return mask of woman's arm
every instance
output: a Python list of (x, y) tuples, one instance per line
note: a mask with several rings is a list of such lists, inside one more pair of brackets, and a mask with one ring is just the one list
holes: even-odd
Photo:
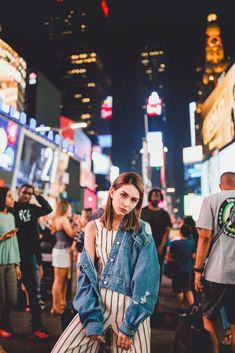
[(72, 238), (74, 237), (76, 233), (76, 229), (73, 229), (69, 221), (66, 217), (63, 217), (62, 222), (61, 220), (61, 225), (63, 229), (68, 236)]
[(132, 289), (132, 299), (130, 305), (127, 307), (124, 320), (120, 327), (120, 331), (129, 338), (133, 338), (141, 322), (142, 322), (149, 316), (153, 313), (155, 304), (158, 296), (159, 285), (160, 279), (160, 268), (155, 245), (153, 238), (151, 241), (144, 245), (141, 250), (136, 264), (134, 273), (132, 279), (131, 285)]
[(82, 325), (85, 327), (86, 335), (90, 337), (91, 335), (95, 339), (100, 340), (103, 330), (103, 309), (101, 301), (99, 296), (98, 289), (98, 283), (97, 274), (94, 265), (95, 255), (95, 251), (96, 227), (93, 220), (87, 224), (85, 231), (84, 251), (81, 253), (80, 264), (80, 273), (77, 288), (77, 292), (73, 302), (75, 309), (78, 311)]
[(95, 221), (91, 221), (87, 223), (85, 230), (84, 243), (84, 247), (88, 253), (94, 264), (95, 258), (95, 242), (97, 230), (95, 225), (94, 222)]

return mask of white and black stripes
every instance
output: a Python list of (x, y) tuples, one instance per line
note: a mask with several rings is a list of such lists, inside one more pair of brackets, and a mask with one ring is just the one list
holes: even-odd
[[(103, 288), (99, 290), (102, 298), (104, 310), (104, 332), (111, 327), (112, 329), (112, 353), (150, 353), (150, 319), (148, 318), (142, 323), (141, 323), (137, 332), (136, 332), (133, 345), (130, 350), (126, 351), (123, 349), (117, 347), (117, 340), (120, 326), (124, 319), (125, 311), (128, 306), (131, 299), (123, 294), (107, 289)], [(51, 353), (98, 353), (99, 349), (99, 343), (90, 339), (85, 336), (85, 331), (81, 323), (78, 314), (75, 317), (63, 333), (57, 342)], [(96, 247), (96, 255), (99, 262), (99, 268), (103, 270), (105, 266), (115, 238), (117, 231), (113, 230), (109, 231), (102, 227), (98, 219), (95, 222), (97, 229), (97, 233), (95, 245)]]

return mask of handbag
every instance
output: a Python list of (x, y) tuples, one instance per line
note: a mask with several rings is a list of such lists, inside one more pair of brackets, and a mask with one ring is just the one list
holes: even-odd
[(195, 298), (194, 304), (190, 310), (185, 317), (180, 317), (178, 318), (176, 330), (174, 342), (174, 349), (173, 353), (211, 353), (213, 352), (211, 340), (209, 332), (203, 328), (203, 321), (201, 308), (200, 303), (200, 294), (198, 293)]

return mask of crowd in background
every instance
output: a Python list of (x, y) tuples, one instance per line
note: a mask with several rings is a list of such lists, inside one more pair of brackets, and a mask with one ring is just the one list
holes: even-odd
[[(15, 201), (11, 189), (0, 187), (0, 337), (8, 338), (12, 336), (13, 332), (10, 320), (10, 311), (16, 303), (19, 287), (25, 291), (27, 300), (25, 311), (30, 311), (33, 335), (40, 339), (48, 338), (49, 334), (42, 322), (41, 311), (46, 304), (41, 296), (40, 283), (43, 277), (43, 270), (41, 253), (45, 251), (52, 254), (52, 264), (54, 271), (53, 282), (51, 290), (52, 296), (50, 311), (52, 315), (57, 314), (61, 315), (66, 308), (68, 295), (67, 290), (69, 273), (71, 269), (71, 258), (78, 262), (83, 246), (85, 228), (89, 220), (99, 217), (103, 214), (104, 208), (93, 214), (92, 209), (83, 209), (80, 214), (73, 214), (71, 204), (65, 200), (59, 200), (54, 211), (50, 205), (41, 194), (36, 192), (32, 185), (22, 185), (18, 191), (18, 197)], [(198, 233), (193, 218), (189, 216), (181, 219), (172, 220), (167, 211), (163, 207), (163, 195), (160, 189), (154, 188), (149, 194), (148, 205), (142, 209), (142, 219), (148, 222), (151, 226), (157, 251), (162, 274), (164, 274), (172, 279), (172, 289), (176, 294), (178, 302), (178, 314), (183, 316), (194, 303), (194, 275), (193, 268), (198, 239)], [(221, 315), (225, 331), (224, 344), (230, 344), (231, 334), (224, 306), (221, 310)], [(79, 276), (79, 270), (77, 266), (77, 276)], [(156, 312), (159, 310), (157, 302)], [(37, 200), (32, 200), (33, 196)]]

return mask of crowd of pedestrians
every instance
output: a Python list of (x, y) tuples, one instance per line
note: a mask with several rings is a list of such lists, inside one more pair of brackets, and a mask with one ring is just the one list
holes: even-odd
[(47, 339), (50, 335), (42, 320), (42, 299), (40, 289), (40, 283), (43, 277), (41, 246), (48, 246), (52, 256), (53, 275), (51, 315), (62, 315), (67, 305), (68, 293), (68, 279), (73, 258), (77, 264), (77, 291), (73, 304), (78, 313), (59, 338), (52, 351), (54, 353), (101, 352), (106, 331), (110, 330), (112, 338), (112, 352), (124, 351), (150, 353), (150, 314), (158, 315), (160, 304), (158, 300), (159, 287), (164, 273), (172, 279), (172, 290), (175, 294), (178, 302), (177, 316), (184, 317), (192, 308), (197, 290), (203, 293), (201, 303), (205, 329), (210, 333), (214, 353), (219, 353), (219, 343), (215, 320), (220, 316), (224, 330), (223, 344), (230, 347), (235, 352), (235, 275), (233, 261), (235, 253), (235, 216), (235, 174), (231, 172), (224, 173), (221, 177), (220, 185), (221, 191), (204, 199), (197, 224), (190, 216), (173, 220), (164, 208), (164, 195), (161, 189), (155, 187), (148, 193), (148, 206), (142, 207), (144, 188), (141, 176), (131, 172), (121, 174), (113, 183), (109, 191), (106, 204), (95, 212), (90, 209), (83, 209), (80, 215), (73, 213), (71, 205), (67, 200), (59, 200), (54, 211), (43, 196), (31, 185), (23, 185), (19, 188), (16, 202), (11, 190), (6, 187), (0, 187), (0, 337), (7, 339), (13, 335), (10, 319), (10, 312), (17, 301), (17, 293), (19, 286), (25, 290), (28, 300), (28, 310), (31, 314), (32, 336), (40, 340)]

